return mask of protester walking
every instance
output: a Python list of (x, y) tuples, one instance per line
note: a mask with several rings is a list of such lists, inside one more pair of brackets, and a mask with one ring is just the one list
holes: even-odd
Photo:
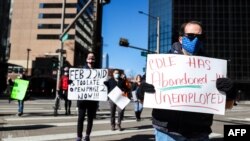
[[(116, 124), (118, 129), (120, 131), (122, 131), (121, 124), (121, 122), (123, 114), (123, 109), (120, 109), (111, 99), (107, 100), (109, 101), (110, 107), (111, 129), (113, 132), (116, 128), (115, 129)], [(108, 93), (110, 93), (116, 86), (120, 88), (123, 92), (124, 94), (125, 89), (125, 85), (123, 80), (121, 79), (120, 75), (119, 70), (114, 70), (113, 73), (113, 77), (112, 77), (107, 81), (103, 83), (107, 86), (108, 90)], [(117, 123), (116, 122), (116, 116), (115, 118), (116, 108), (118, 112), (118, 116)]]
[(65, 115), (70, 115), (71, 113), (71, 109), (70, 111), (71, 106), (71, 102), (72, 104), (71, 100), (68, 99), (68, 85), (69, 81), (68, 70), (69, 72), (68, 67), (65, 67), (64, 70), (64, 72), (60, 79), (60, 90), (61, 96), (64, 100), (65, 102), (64, 107), (65, 105)]
[(140, 85), (141, 85), (142, 81), (142, 77), (141, 75), (137, 75), (135, 79), (135, 83), (133, 83), (132, 88), (132, 95), (134, 96), (132, 96), (134, 104), (134, 109), (137, 122), (138, 121), (142, 120), (141, 119), (141, 114), (143, 110), (143, 103), (144, 97), (144, 93), (142, 93)]
[[(23, 115), (24, 107), (24, 100), (27, 100), (28, 98), (27, 91), (23, 100), (17, 100), (18, 102), (18, 111), (17, 116), (19, 116), (19, 117)], [(16, 78), (20, 79), (27, 80), (27, 78), (26, 74), (22, 74)], [(16, 85), (18, 85), (14, 83), (14, 87)]]

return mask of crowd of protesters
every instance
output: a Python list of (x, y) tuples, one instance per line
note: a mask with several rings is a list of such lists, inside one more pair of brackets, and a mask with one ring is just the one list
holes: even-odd
[[(211, 129), (213, 118), (213, 114), (209, 114), (179, 111), (162, 109), (152, 109), (152, 124), (155, 130), (155, 137), (156, 141), (161, 141), (196, 140), (210, 140), (208, 135), (212, 132)], [(108, 93), (112, 91), (115, 87), (119, 87), (123, 94), (122, 96), (129, 98), (134, 103), (135, 120), (139, 122), (142, 119), (141, 116), (143, 110), (144, 96), (145, 92), (151, 93), (155, 92), (154, 86), (145, 82), (145, 75), (138, 74), (135, 78), (128, 79), (125, 73), (116, 69), (114, 69), (109, 79), (103, 83), (107, 86)], [(205, 56), (203, 45), (204, 33), (202, 24), (197, 21), (190, 21), (182, 25), (180, 29), (178, 42), (174, 43), (169, 53), (186, 55), (190, 56), (194, 55)], [(77, 103), (78, 110), (77, 131), (77, 136), (76, 141), (90, 141), (90, 135), (92, 130), (93, 124), (99, 104), (99, 101), (83, 100), (78, 100)], [(125, 107), (124, 109), (119, 108), (115, 102), (108, 98), (108, 101), (110, 105), (110, 123), (112, 132), (117, 129), (122, 132), (122, 120), (124, 120)], [(65, 101), (65, 114), (70, 115), (71, 102), (68, 98), (68, 86), (70, 83), (68, 72), (69, 68), (64, 70), (60, 83), (60, 91)], [(236, 99), (236, 92), (232, 82), (229, 78), (219, 78), (216, 82), (217, 89), (226, 93), (228, 99)], [(87, 69), (95, 69), (95, 54), (91, 52), (87, 54), (86, 63), (82, 68)], [(24, 100), (18, 100), (18, 116), (23, 116)], [(83, 139), (83, 129), (85, 117), (87, 114), (87, 126), (85, 136)], [(7, 83), (9, 83), (8, 92), (10, 93), (15, 84), (10, 78)], [(116, 121), (116, 111), (118, 111), (118, 118)], [(24, 75), (19, 79), (26, 79)], [(233, 104), (237, 106), (237, 103)]]

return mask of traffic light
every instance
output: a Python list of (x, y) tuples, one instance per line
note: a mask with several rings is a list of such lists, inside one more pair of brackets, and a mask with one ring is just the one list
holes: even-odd
[(120, 38), (119, 45), (121, 46), (128, 47), (129, 45), (128, 39), (122, 38)]
[(54, 69), (58, 69), (59, 62), (57, 57), (53, 57), (51, 58), (52, 62), (52, 68)]

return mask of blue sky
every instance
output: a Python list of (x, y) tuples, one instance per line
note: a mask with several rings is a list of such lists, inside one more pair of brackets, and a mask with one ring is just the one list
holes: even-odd
[(104, 42), (103, 53), (107, 53), (109, 56), (109, 68), (119, 68), (125, 70), (126, 75), (128, 76), (132, 75), (143, 74), (143, 68), (146, 64), (146, 58), (141, 55), (141, 51), (139, 50), (119, 46), (119, 40), (121, 37), (128, 38), (130, 45), (142, 48), (147, 48), (148, 24), (148, 17), (145, 15), (139, 14), (138, 11), (143, 11), (148, 14), (148, 0), (111, 0), (111, 2), (103, 7), (103, 21), (102, 34)]

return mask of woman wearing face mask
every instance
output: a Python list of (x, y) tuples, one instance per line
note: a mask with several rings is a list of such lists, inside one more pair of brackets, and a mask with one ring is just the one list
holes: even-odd
[[(113, 73), (113, 77), (108, 80), (109, 81), (107, 81), (103, 83), (107, 86), (108, 90), (108, 94), (110, 92), (117, 86), (123, 91), (125, 90), (124, 85), (125, 87), (124, 82), (120, 77), (120, 75), (119, 70), (114, 70)], [(115, 124), (116, 126), (115, 122), (116, 118), (115, 120), (116, 107), (118, 110), (118, 117), (117, 126), (118, 130), (122, 130), (121, 126), (122, 114), (122, 109), (121, 109), (118, 107), (117, 106), (113, 101), (109, 99), (111, 116), (111, 130), (114, 131), (115, 129)]]
[(141, 113), (143, 109), (143, 103), (144, 95), (141, 90), (140, 86), (142, 82), (142, 77), (141, 75), (137, 75), (136, 78), (135, 83), (133, 83), (132, 88), (133, 92), (132, 92), (134, 104), (134, 109), (137, 122), (138, 121), (142, 120), (141, 119)]

